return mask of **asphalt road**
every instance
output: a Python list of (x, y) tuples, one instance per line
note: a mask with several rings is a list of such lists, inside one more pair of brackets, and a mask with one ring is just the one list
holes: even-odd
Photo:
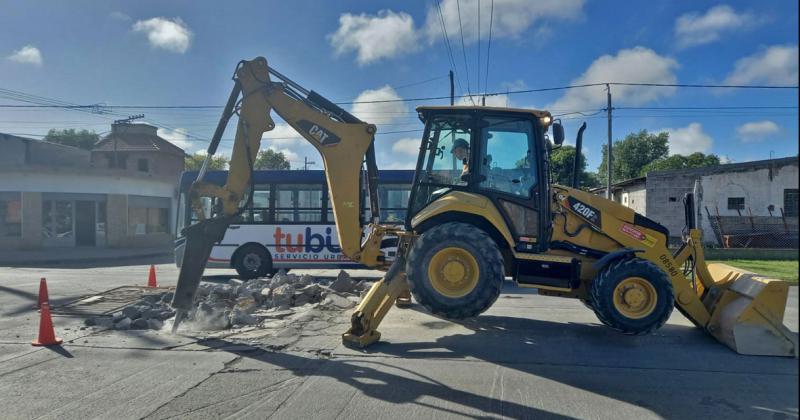
[[(383, 341), (362, 352), (335, 345), (339, 331), (329, 331), (310, 338), (333, 345), (332, 354), (320, 354), (304, 344), (278, 351), (266, 350), (254, 340), (204, 339), (151, 331), (96, 331), (81, 329), (82, 317), (55, 316), (57, 333), (67, 341), (63, 347), (52, 349), (29, 346), (38, 329), (38, 314), (30, 308), (35, 299), (40, 277), (47, 277), (52, 305), (85, 295), (123, 285), (145, 285), (147, 277), (147, 265), (100, 268), (0, 268), (0, 410), (3, 418), (168, 418), (172, 417), (301, 418), (700, 418), (707, 417), (780, 419), (798, 417), (798, 359), (739, 356), (691, 325), (677, 310), (664, 328), (646, 337), (625, 337), (601, 326), (592, 313), (577, 301), (539, 296), (508, 283), (501, 298), (487, 313), (467, 323), (454, 323), (435, 318), (417, 308), (391, 310), (380, 329)], [(785, 322), (794, 332), (798, 325), (798, 292), (792, 287)], [(161, 285), (173, 285), (178, 273), (174, 266), (160, 264), (157, 268)], [(211, 269), (212, 280), (223, 281), (231, 272)]]

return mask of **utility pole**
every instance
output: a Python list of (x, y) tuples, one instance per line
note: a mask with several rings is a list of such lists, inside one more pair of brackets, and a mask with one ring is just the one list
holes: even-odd
[(308, 170), (308, 166), (316, 164), (316, 162), (310, 161), (309, 161), (307, 156), (305, 157), (304, 158), (304, 170)]
[(612, 166), (613, 162), (612, 153), (612, 103), (610, 85), (606, 83), (607, 93), (607, 115), (608, 123), (607, 156), (607, 181), (606, 198), (610, 200), (612, 197), (612, 192), (611, 188), (612, 182)]
[(450, 103), (452, 107), (454, 104), (454, 97), (455, 93), (454, 84), (454, 74), (452, 70), (450, 70), (449, 73), (450, 93)]

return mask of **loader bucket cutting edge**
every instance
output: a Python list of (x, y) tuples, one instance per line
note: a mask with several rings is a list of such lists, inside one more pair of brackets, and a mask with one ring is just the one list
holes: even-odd
[(765, 278), (752, 273), (723, 264), (716, 263), (707, 265), (709, 272), (720, 289), (713, 302), (706, 302), (712, 316), (706, 328), (712, 336), (740, 354), (798, 357), (798, 334), (789, 330), (783, 323), (785, 309), (788, 298), (789, 284), (784, 281)]

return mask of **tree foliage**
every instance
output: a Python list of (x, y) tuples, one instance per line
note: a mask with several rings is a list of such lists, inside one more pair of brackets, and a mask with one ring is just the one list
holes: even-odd
[(78, 131), (74, 129), (65, 129), (61, 130), (55, 129), (50, 129), (43, 139), (43, 140), (54, 143), (75, 147), (86, 150), (92, 150), (94, 146), (99, 140), (99, 135), (93, 131), (85, 130), (85, 129)]
[[(572, 184), (572, 178), (573, 166), (576, 153), (575, 147), (571, 146), (563, 146), (552, 151), (550, 158), (551, 171), (552, 183), (568, 186)], [(597, 185), (597, 178), (595, 174), (586, 172), (586, 158), (582, 153), (579, 163), (580, 184), (578, 185), (583, 188), (590, 188)]]
[(290, 163), (283, 152), (277, 152), (271, 149), (266, 149), (259, 152), (255, 161), (254, 168), (260, 170), (268, 169), (289, 170), (290, 168)]
[[(645, 175), (641, 171), (651, 163), (657, 160), (669, 158), (668, 133), (664, 132), (658, 133), (649, 133), (646, 129), (635, 133), (628, 134), (623, 140), (615, 142), (613, 146), (612, 181), (617, 182)], [(602, 148), (602, 160), (598, 170), (598, 177), (601, 182), (606, 183), (608, 146), (604, 144)]]
[(706, 155), (700, 152), (696, 152), (687, 156), (681, 155), (672, 155), (667, 158), (655, 160), (641, 169), (641, 176), (645, 175), (649, 172), (656, 171), (678, 169), (684, 169), (720, 165), (720, 159), (717, 155), (711, 154)]
[[(192, 170), (199, 170), (205, 160), (206, 154), (197, 153), (185, 156), (185, 170), (189, 171)], [(214, 155), (209, 163), (208, 170), (226, 170), (229, 162), (227, 157), (223, 155)]]

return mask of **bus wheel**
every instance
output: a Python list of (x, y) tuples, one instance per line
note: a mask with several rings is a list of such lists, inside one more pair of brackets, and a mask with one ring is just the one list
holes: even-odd
[(263, 246), (255, 244), (247, 244), (238, 249), (232, 261), (233, 268), (235, 268), (241, 279), (252, 279), (262, 277), (273, 271), (272, 260), (269, 252)]

